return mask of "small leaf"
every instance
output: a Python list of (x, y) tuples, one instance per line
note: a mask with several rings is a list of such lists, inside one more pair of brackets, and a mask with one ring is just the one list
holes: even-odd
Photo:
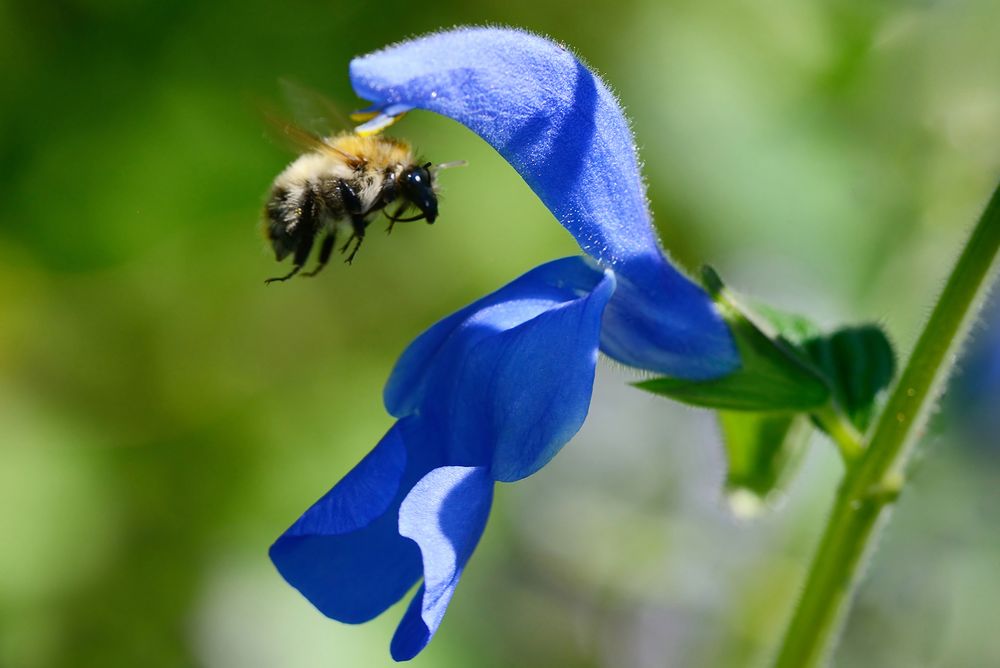
[(892, 382), (896, 367), (895, 355), (892, 346), (885, 333), (877, 325), (863, 325), (843, 328), (829, 335), (816, 337), (805, 342), (804, 347), (812, 360), (829, 379), (837, 403), (861, 431), (867, 428), (879, 395)]
[(810, 423), (806, 417), (786, 414), (774, 414), (720, 411), (719, 418), (728, 464), (726, 483), (726, 494), (731, 510), (737, 515), (745, 517), (759, 514), (776, 493), (780, 491), (798, 464), (811, 431)]
[(792, 344), (798, 346), (809, 340), (819, 337), (822, 333), (816, 325), (805, 317), (800, 315), (783, 311), (763, 303), (755, 302), (753, 306), (753, 311), (774, 328), (779, 336)]
[(739, 411), (767, 411), (796, 412), (807, 411), (823, 405), (829, 399), (829, 392), (824, 385), (816, 384), (807, 379), (800, 383), (773, 374), (749, 374), (740, 369), (729, 376), (711, 381), (694, 381), (665, 377), (635, 383), (636, 387), (694, 406)]
[[(805, 353), (793, 343), (794, 338), (816, 330), (802, 318), (783, 315), (779, 319), (777, 311), (769, 310), (769, 318), (762, 318), (740, 304), (711, 269), (706, 268), (703, 279), (718, 308), (729, 326), (740, 354), (741, 367), (727, 376), (707, 381), (693, 381), (669, 377), (657, 378), (637, 383), (636, 387), (689, 404), (704, 407), (748, 411), (777, 411), (792, 412), (807, 411), (824, 405), (830, 397), (830, 391), (826, 381)], [(782, 329), (792, 334), (787, 338), (782, 334)], [(771, 320), (779, 322), (778, 328)]]

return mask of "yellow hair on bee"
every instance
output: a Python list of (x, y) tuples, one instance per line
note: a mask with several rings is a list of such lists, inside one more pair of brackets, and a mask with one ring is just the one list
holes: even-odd
[(395, 138), (380, 135), (370, 136), (360, 136), (349, 131), (327, 139), (326, 142), (334, 149), (347, 155), (356, 157), (369, 167), (378, 170), (383, 170), (396, 165), (409, 164), (413, 161), (412, 148), (408, 142)]

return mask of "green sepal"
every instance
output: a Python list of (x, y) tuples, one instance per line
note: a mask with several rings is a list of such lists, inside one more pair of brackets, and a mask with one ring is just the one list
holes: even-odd
[(783, 488), (800, 461), (812, 429), (810, 422), (806, 416), (783, 413), (751, 413), (740, 411), (719, 411), (718, 415), (728, 464), (725, 491), (730, 508), (734, 514), (744, 517), (760, 514)]
[[(766, 318), (741, 305), (727, 289), (712, 269), (704, 268), (703, 281), (730, 329), (741, 359), (741, 368), (721, 378), (704, 381), (694, 381), (669, 377), (656, 378), (636, 383), (637, 387), (690, 405), (729, 410), (756, 411), (806, 412), (824, 405), (830, 399), (830, 389), (822, 374), (814, 368), (806, 354), (793, 343), (794, 339), (814, 333), (815, 329), (802, 318), (784, 315), (769, 309)], [(779, 328), (789, 330), (789, 337), (784, 336)]]
[(894, 350), (887, 336), (878, 326), (870, 324), (843, 328), (829, 335), (812, 338), (803, 343), (804, 348), (813, 362), (829, 380), (837, 404), (859, 430), (865, 430), (869, 423), (880, 393), (888, 387), (895, 375), (896, 361)]

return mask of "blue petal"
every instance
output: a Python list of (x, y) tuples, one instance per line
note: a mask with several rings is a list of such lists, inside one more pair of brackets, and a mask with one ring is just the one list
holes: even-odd
[(407, 661), (415, 657), (429, 642), (432, 635), (421, 615), (426, 588), (422, 584), (412, 599), (392, 638), (390, 645), (390, 653), (395, 661)]
[(722, 322), (715, 307), (702, 290), (673, 270), (665, 270), (666, 264), (657, 261), (632, 262), (630, 275), (617, 274), (618, 286), (605, 312), (600, 349), (610, 357), (625, 364), (667, 375), (699, 380), (705, 380), (729, 374), (739, 367), (739, 356), (727, 326)]
[(619, 105), (605, 84), (563, 47), (541, 37), (512, 29), (466, 28), (425, 36), (354, 60), (349, 70), (357, 94), (383, 108), (398, 105), (427, 109), (459, 121), (488, 141), (510, 162), (588, 253), (612, 265), (633, 256), (659, 252), (651, 226), (631, 132)]
[(399, 532), (417, 542), (423, 559), (424, 583), (406, 612), (392, 641), (391, 654), (399, 662), (413, 658), (425, 647), (439, 626), (466, 564), (471, 556), (484, 530), (492, 503), (493, 481), (486, 468), (449, 466), (434, 469), (416, 484), (401, 506), (399, 516)]
[(384, 393), (384, 402), (389, 414), (400, 417), (413, 413), (426, 398), (428, 380), (433, 373), (441, 374), (441, 366), (454, 357), (455, 351), (448, 348), (464, 338), (464, 346), (468, 348), (484, 336), (516, 326), (551, 308), (578, 299), (594, 290), (605, 278), (605, 273), (578, 257), (570, 257), (546, 263), (526, 273), (500, 289), (484, 297), (433, 325), (410, 344), (398, 360), (388, 380)]
[(997, 450), (1000, 442), (996, 435), (1000, 432), (1000, 413), (997, 409), (1000, 404), (1000, 298), (995, 297), (984, 308), (981, 325), (973, 335), (956, 377), (951, 383), (949, 404), (958, 426), (968, 432), (969, 442), (985, 449)]
[(405, 108), (424, 108), (459, 121), (484, 138), (509, 161), (584, 250), (636, 286), (651, 280), (640, 303), (618, 298), (608, 354), (624, 363), (675, 376), (705, 378), (727, 374), (740, 365), (735, 345), (707, 295), (665, 260), (653, 230), (631, 132), (619, 104), (603, 82), (561, 45), (523, 31), (491, 28), (461, 28), (402, 43), (351, 62), (351, 78), (357, 93), (385, 112)]
[(453, 396), (452, 426), (458, 446), (477, 441), (490, 443), (492, 447), (492, 474), (495, 480), (511, 482), (531, 475), (547, 463), (580, 429), (588, 413), (594, 381), (602, 314), (614, 288), (610, 273), (587, 297), (559, 305), (516, 327), (482, 341), (467, 353)]
[(400, 599), (420, 576), (421, 568), (419, 553), (415, 545), (398, 534), (397, 515), (400, 504), (414, 482), (440, 463), (440, 450), (422, 437), (428, 432), (414, 420), (405, 420), (397, 423), (368, 455), (332, 489), (304, 513), (272, 546), (269, 552), (271, 559), (283, 577), (325, 615), (342, 622), (359, 623), (372, 619)]
[(420, 336), (402, 356), (387, 385), (386, 402), (390, 412), (414, 411), (439, 424), (449, 425), (441, 434), (451, 464), (490, 466), (496, 480), (513, 481), (530, 475), (546, 464), (582, 425), (589, 407), (595, 370), (602, 314), (615, 286), (613, 275), (593, 269), (581, 258), (568, 258), (543, 265), (437, 324)]

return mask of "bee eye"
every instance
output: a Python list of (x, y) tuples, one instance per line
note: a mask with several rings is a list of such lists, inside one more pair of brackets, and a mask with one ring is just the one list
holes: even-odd
[(409, 182), (415, 185), (421, 185), (430, 183), (430, 174), (424, 167), (417, 167), (412, 169), (405, 174), (405, 179)]

